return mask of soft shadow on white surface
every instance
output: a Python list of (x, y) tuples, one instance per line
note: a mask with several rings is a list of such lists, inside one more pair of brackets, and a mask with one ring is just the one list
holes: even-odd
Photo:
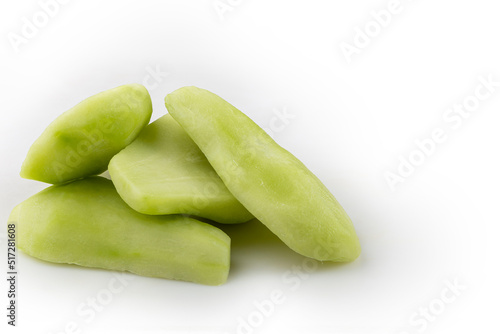
[[(223, 227), (232, 238), (232, 268), (227, 284), (213, 287), (125, 274), (127, 285), (90, 317), (87, 307), (81, 315), (78, 310), (99, 297), (104, 298), (117, 273), (68, 265), (52, 265), (19, 253), (19, 329), (7, 328), (8, 333), (160, 333), (237, 333), (244, 322), (259, 320), (259, 306), (279, 290), (283, 299), (259, 325), (239, 332), (266, 333), (455, 334), (497, 331), (500, 272), (496, 271), (498, 259), (500, 163), (499, 153), (500, 91), (499, 87), (454, 129), (443, 118), (447, 111), (474, 94), (480, 76), (491, 76), (500, 82), (500, 54), (498, 9), (492, 0), (462, 1), (400, 1), (402, 10), (348, 62), (340, 48), (342, 42), (353, 43), (358, 30), (375, 20), (373, 15), (387, 9), (390, 2), (354, 1), (226, 1), (231, 7), (222, 20), (214, 7), (216, 0), (69, 1), (15, 53), (7, 34), (21, 32), (25, 18), (31, 21), (41, 9), (39, 1), (3, 2), (0, 6), (0, 90), (1, 217), (5, 224), (12, 208), (48, 185), (19, 178), (19, 169), (30, 145), (53, 119), (88, 96), (125, 83), (147, 83), (154, 104), (153, 120), (166, 113), (164, 95), (184, 85), (195, 85), (214, 91), (246, 113), (264, 128), (271, 128), (277, 113), (285, 111), (293, 116), (272, 130), (274, 139), (304, 162), (334, 194), (353, 220), (362, 245), (362, 257), (350, 264), (319, 264), (310, 272), (303, 272), (305, 258), (291, 251), (260, 223)], [(429, 137), (436, 126), (444, 128), (449, 138), (392, 191), (383, 174), (396, 171), (401, 157), (408, 158), (417, 147), (415, 142)], [(441, 300), (442, 291), (454, 280), (466, 288), (450, 303)], [(0, 283), (1, 294), (6, 296), (6, 280)], [(419, 312), (430, 311), (427, 319)]]

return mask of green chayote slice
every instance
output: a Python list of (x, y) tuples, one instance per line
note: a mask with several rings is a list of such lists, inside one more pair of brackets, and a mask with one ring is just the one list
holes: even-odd
[(236, 200), (213, 169), (199, 148), (171, 116), (167, 114), (145, 127), (137, 139), (119, 153), (113, 157), (109, 165), (109, 172), (117, 190), (126, 203), (136, 210), (142, 213), (155, 215), (162, 214), (188, 214), (210, 219), (222, 223), (241, 223), (252, 219), (252, 215)]
[(17, 223), (17, 246), (28, 255), (50, 262), (76, 264), (82, 266), (132, 272), (139, 275), (189, 281), (210, 285), (218, 285), (226, 282), (230, 264), (230, 239), (225, 233), (215, 227), (197, 220), (179, 215), (163, 216), (150, 216), (139, 213), (132, 209), (121, 199), (110, 180), (99, 177), (92, 177), (65, 184), (52, 186), (27, 199), (16, 207), (11, 214), (9, 223)]
[(128, 84), (99, 93), (84, 100), (55, 119), (32, 145), (21, 168), (21, 177), (54, 184), (62, 183), (86, 176), (99, 174), (105, 171), (111, 158), (122, 149), (134, 140), (140, 132), (149, 122), (152, 112), (152, 106), (149, 94), (144, 86), (137, 84)]
[(360, 245), (351, 220), (332, 194), (306, 166), (290, 153), (280, 146), (256, 124), (239, 110), (218, 96), (206, 90), (194, 87), (183, 87), (166, 96), (165, 101), (167, 109), (172, 116), (183, 128), (204, 153), (210, 163), (234, 196), (259, 220), (264, 224), (292, 249), (301, 254), (315, 259), (341, 262), (352, 261), (360, 255)]

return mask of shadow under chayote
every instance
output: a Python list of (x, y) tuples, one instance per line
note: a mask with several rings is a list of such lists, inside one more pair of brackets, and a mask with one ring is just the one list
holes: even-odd
[[(222, 224), (216, 223), (203, 219), (197, 218), (198, 219), (210, 223), (225, 232), (231, 239), (231, 267), (229, 275), (229, 280), (236, 279), (237, 276), (242, 276), (256, 271), (274, 273), (278, 275), (289, 270), (294, 267), (304, 267), (314, 262), (314, 272), (334, 271), (338, 268), (353, 265), (355, 263), (346, 263), (322, 262), (305, 257), (292, 250), (286, 245), (264, 225), (256, 219), (240, 224)], [(70, 264), (53, 263), (31, 257), (23, 252), (23, 258), (27, 257), (26, 261), (33, 261), (51, 267), (57, 271), (62, 270), (84, 270), (87, 272), (95, 271), (102, 272), (111, 272), (106, 269), (87, 267), (83, 267)], [(80, 275), (84, 281), (86, 275)], [(356, 262), (360, 262), (359, 258)]]
[(231, 239), (231, 265), (230, 278), (258, 268), (260, 270), (270, 270), (278, 273), (286, 271), (293, 267), (299, 267), (310, 266), (313, 262), (314, 272), (329, 271), (350, 265), (349, 263), (322, 262), (305, 257), (292, 250), (286, 245), (264, 225), (257, 218), (245, 223), (230, 225), (212, 223), (225, 232)]

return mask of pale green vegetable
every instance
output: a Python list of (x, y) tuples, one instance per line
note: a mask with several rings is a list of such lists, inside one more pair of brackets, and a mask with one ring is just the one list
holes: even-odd
[(213, 169), (202, 152), (171, 116), (167, 114), (147, 126), (141, 133), (137, 139), (114, 157), (109, 164), (109, 172), (117, 190), (126, 203), (136, 210), (142, 213), (155, 215), (162, 214), (188, 214), (210, 219), (222, 223), (240, 223), (250, 220), (252, 216), (233, 196)]
[(149, 122), (152, 112), (152, 106), (149, 94), (144, 86), (137, 84), (129, 84), (105, 91), (90, 97), (78, 104), (61, 115), (52, 122), (32, 145), (22, 166), (21, 171), (21, 177), (55, 184), (87, 176), (99, 174), (106, 170), (109, 162), (112, 157), (135, 139), (140, 132)]
[(360, 244), (350, 219), (331, 193), (311, 171), (290, 153), (281, 147), (256, 124), (249, 118), (233, 106), (218, 96), (208, 91), (194, 87), (184, 87), (166, 96), (165, 101), (168, 111), (200, 148), (232, 194), (258, 219), (292, 249), (301, 254), (315, 259), (340, 262), (351, 261), (360, 255)]
[(219, 285), (227, 280), (230, 262), (230, 239), (225, 233), (213, 226), (181, 215), (161, 216), (144, 215), (133, 210), (119, 197), (111, 181), (100, 177), (91, 177), (63, 185), (52, 186), (31, 197), (16, 207), (9, 218), (9, 223), (17, 223), (17, 246), (28, 255), (50, 262), (78, 264), (82, 266), (132, 272), (139, 275), (182, 280), (211, 285)]

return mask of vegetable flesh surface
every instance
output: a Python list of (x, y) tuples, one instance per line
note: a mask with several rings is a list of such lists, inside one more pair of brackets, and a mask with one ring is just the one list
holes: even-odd
[(183, 87), (166, 96), (165, 103), (169, 112), (191, 137), (200, 148), (233, 195), (258, 219), (292, 249), (301, 254), (315, 259), (342, 262), (352, 261), (360, 255), (360, 245), (351, 220), (332, 194), (323, 184), (306, 166), (290, 153), (280, 146), (256, 124), (240, 111), (220, 97), (208, 91), (195, 87)]
[(230, 239), (225, 233), (215, 227), (190, 218), (178, 215), (164, 216), (151, 216), (140, 214), (129, 207), (118, 195), (111, 181), (100, 177), (92, 177), (67, 184), (49, 187), (20, 204), (13, 211), (8, 221), (17, 223), (17, 242), (20, 249), (29, 255), (46, 261), (58, 263), (69, 263), (84, 266), (131, 272), (139, 275), (182, 280), (211, 285), (219, 285), (226, 281), (229, 269)]
[(144, 129), (136, 140), (119, 153), (113, 157), (109, 165), (109, 172), (118, 192), (127, 204), (141, 213), (154, 215), (165, 214), (190, 214), (223, 223), (239, 223), (249, 221), (253, 217), (228, 190), (198, 147), (172, 117), (168, 114), (150, 124)]

